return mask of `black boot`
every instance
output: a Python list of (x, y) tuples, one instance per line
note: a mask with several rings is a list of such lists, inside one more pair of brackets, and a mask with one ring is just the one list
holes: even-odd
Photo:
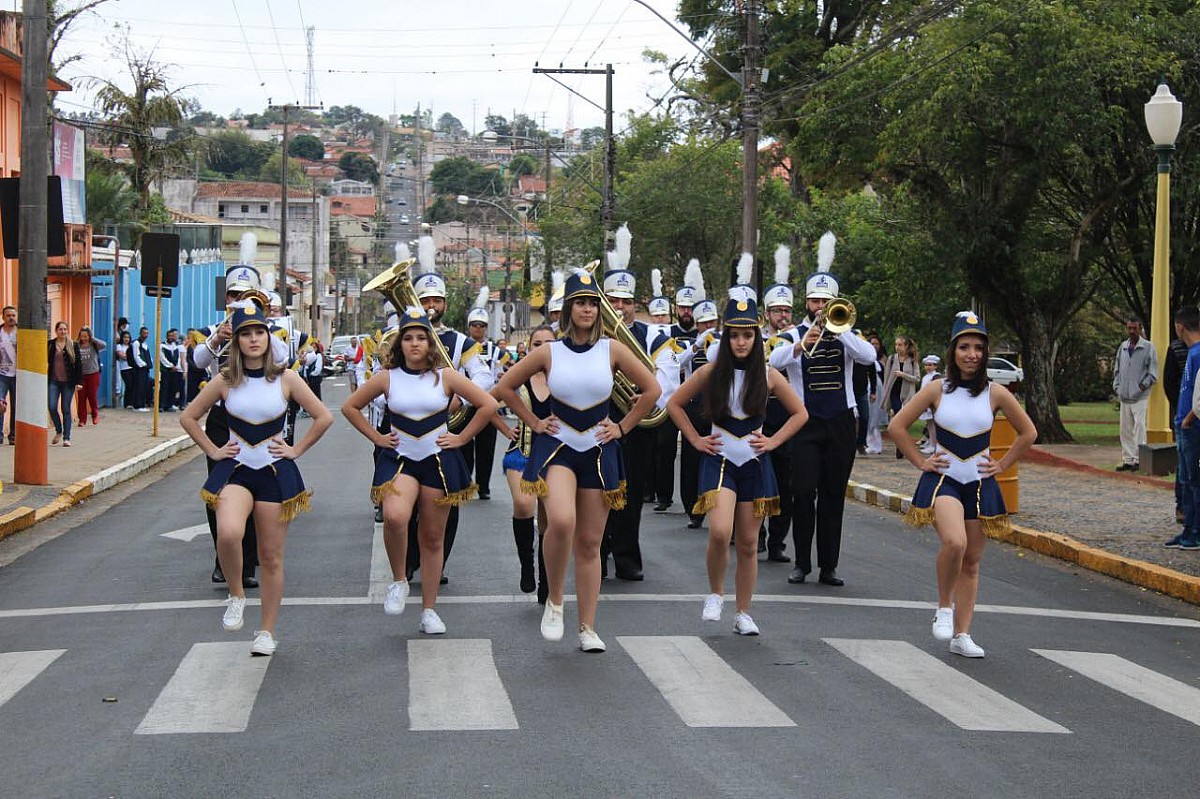
[(532, 593), (536, 588), (534, 573), (534, 518), (527, 518), (523, 519), (513, 518), (512, 523), (514, 537), (517, 551), (521, 566), (520, 588), (523, 593)]
[(539, 532), (537, 549), (538, 561), (538, 575), (537, 598), (539, 604), (544, 605), (548, 598), (548, 581), (543, 553), (543, 538)]

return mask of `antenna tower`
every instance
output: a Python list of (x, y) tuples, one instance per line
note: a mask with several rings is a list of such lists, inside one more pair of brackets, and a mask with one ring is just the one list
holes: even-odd
[(314, 59), (314, 41), (315, 27), (309, 26), (305, 30), (307, 50), (307, 63), (305, 97), (305, 105), (312, 106), (317, 105)]

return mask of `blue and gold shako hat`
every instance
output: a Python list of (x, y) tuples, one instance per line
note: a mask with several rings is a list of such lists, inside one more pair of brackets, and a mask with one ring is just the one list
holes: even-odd
[(950, 341), (953, 342), (960, 336), (968, 333), (988, 337), (988, 333), (982, 319), (973, 311), (962, 311), (957, 314), (952, 330)]
[(759, 327), (757, 304), (753, 298), (730, 298), (725, 309), (724, 322), (725, 327)]
[(564, 307), (576, 298), (588, 297), (600, 299), (600, 292), (596, 280), (591, 274), (584, 270), (576, 270), (567, 278), (564, 289), (563, 302)]
[(248, 327), (256, 325), (269, 329), (269, 324), (263, 309), (255, 303), (248, 300), (235, 309), (231, 324), (235, 334)]
[(419, 327), (427, 331), (432, 335), (432, 325), (426, 312), (421, 308), (413, 306), (405, 309), (403, 313), (399, 315), (398, 324), (398, 330), (402, 332), (404, 330), (411, 327)]

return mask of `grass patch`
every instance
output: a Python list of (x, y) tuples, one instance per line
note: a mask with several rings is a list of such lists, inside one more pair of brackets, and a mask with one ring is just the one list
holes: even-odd
[(1064, 425), (1077, 444), (1103, 446), (1120, 446), (1119, 423), (1074, 423), (1067, 421)]
[(1059, 406), (1059, 414), (1069, 429), (1071, 422), (1111, 422), (1115, 425), (1119, 425), (1119, 408), (1116, 402), (1102, 401), (1104, 402), (1082, 402)]

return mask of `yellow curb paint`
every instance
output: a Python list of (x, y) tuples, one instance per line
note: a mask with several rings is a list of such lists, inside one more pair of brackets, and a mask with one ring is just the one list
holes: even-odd
[[(1195, 604), (1200, 605), (1200, 578), (1146, 562), (1113, 554), (1076, 540), (1066, 535), (1037, 530), (1013, 524), (1009, 532), (990, 536), (995, 539), (1078, 565), (1089, 570), (1119, 579), (1129, 583)], [(879, 490), (868, 484), (849, 481), (846, 495), (852, 499), (854, 489), (861, 487), (870, 495)], [(890, 501), (869, 503), (894, 511)]]
[(0, 516), (0, 539), (30, 527), (35, 522), (35, 509), (24, 506), (20, 506)]

